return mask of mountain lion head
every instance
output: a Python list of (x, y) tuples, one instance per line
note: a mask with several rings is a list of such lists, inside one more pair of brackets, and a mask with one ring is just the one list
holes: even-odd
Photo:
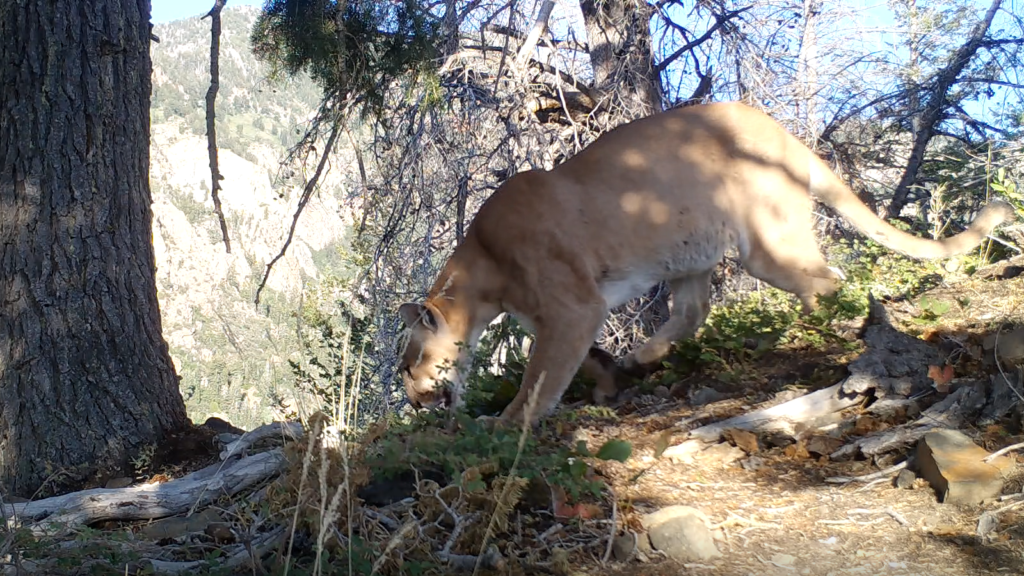
[(408, 337), (400, 356), (399, 368), (410, 404), (415, 408), (430, 408), (441, 405), (449, 406), (452, 400), (449, 384), (457, 387), (460, 377), (456, 365), (461, 358), (458, 343), (443, 315), (437, 308), (429, 304), (405, 303), (400, 306), (399, 311), (408, 331)]

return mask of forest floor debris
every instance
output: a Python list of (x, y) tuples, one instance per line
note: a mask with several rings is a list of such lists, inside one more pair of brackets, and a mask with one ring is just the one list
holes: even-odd
[[(1024, 276), (979, 275), (956, 286), (940, 286), (911, 301), (887, 302), (862, 331), (858, 346), (836, 345), (811, 352), (772, 350), (722, 380), (652, 381), (627, 393), (614, 408), (584, 405), (561, 412), (528, 437), (506, 430), (488, 432), (467, 416), (458, 432), (448, 432), (435, 415), (418, 415), (412, 422), (380, 421), (356, 438), (316, 417), (306, 425), (278, 424), (240, 436), (213, 426), (198, 436), (213, 446), (172, 464), (125, 488), (99, 488), (32, 502), (3, 505), (8, 530), (0, 536), (4, 574), (222, 574), (283, 573), (286, 564), (291, 574), (602, 574), (708, 574), (887, 574), (974, 575), (1024, 572), (1024, 484), (1019, 447), (1024, 439), (1020, 360), (1011, 353), (1024, 318)], [(920, 440), (941, 430), (957, 430), (973, 462), (1000, 450), (999, 488), (979, 502), (941, 503), (932, 469), (921, 477)], [(664, 514), (672, 521), (651, 522)]]

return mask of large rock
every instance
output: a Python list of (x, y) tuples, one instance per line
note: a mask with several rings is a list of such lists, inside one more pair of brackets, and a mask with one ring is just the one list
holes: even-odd
[(717, 548), (708, 525), (707, 517), (700, 511), (691, 507), (680, 505), (674, 505), (644, 516), (641, 521), (653, 548), (680, 562), (690, 562), (706, 560), (722, 555)]
[(987, 463), (982, 460), (990, 454), (972, 442), (970, 438), (958, 430), (938, 429), (929, 432), (922, 437), (917, 446), (917, 465), (919, 475), (929, 482), (942, 503), (975, 504), (1000, 495), (1005, 479), (1005, 473), (1013, 464), (1007, 457), (996, 458)]

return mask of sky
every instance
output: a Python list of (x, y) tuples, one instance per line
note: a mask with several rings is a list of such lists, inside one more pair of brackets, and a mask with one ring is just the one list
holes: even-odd
[[(893, 22), (892, 15), (887, 6), (885, 0), (846, 0), (848, 6), (859, 14), (860, 25), (871, 24), (876, 35), (873, 41), (879, 44), (879, 48), (898, 49), (898, 47), (885, 45), (893, 41), (894, 37), (887, 33)], [(208, 12), (213, 5), (214, 0), (152, 0), (152, 13), (151, 20), (155, 25), (178, 19), (202, 15)], [(227, 7), (246, 5), (263, 7), (264, 0), (227, 0)], [(1004, 3), (1004, 8), (1012, 12), (1018, 10), (1017, 5), (1023, 0), (1012, 0)], [(989, 4), (990, 0), (972, 0), (982, 10)], [(997, 90), (1001, 95), (1005, 90)]]
[[(152, 0), (152, 13), (151, 20), (154, 25), (188, 17), (205, 15), (214, 5), (214, 0)], [(246, 5), (259, 6), (264, 5), (264, 0), (228, 0), (226, 7)]]

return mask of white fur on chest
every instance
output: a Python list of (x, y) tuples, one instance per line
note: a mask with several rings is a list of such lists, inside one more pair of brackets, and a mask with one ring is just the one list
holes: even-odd
[(635, 269), (609, 278), (599, 283), (599, 289), (609, 309), (619, 306), (640, 295), (661, 281), (664, 277), (649, 270)]

